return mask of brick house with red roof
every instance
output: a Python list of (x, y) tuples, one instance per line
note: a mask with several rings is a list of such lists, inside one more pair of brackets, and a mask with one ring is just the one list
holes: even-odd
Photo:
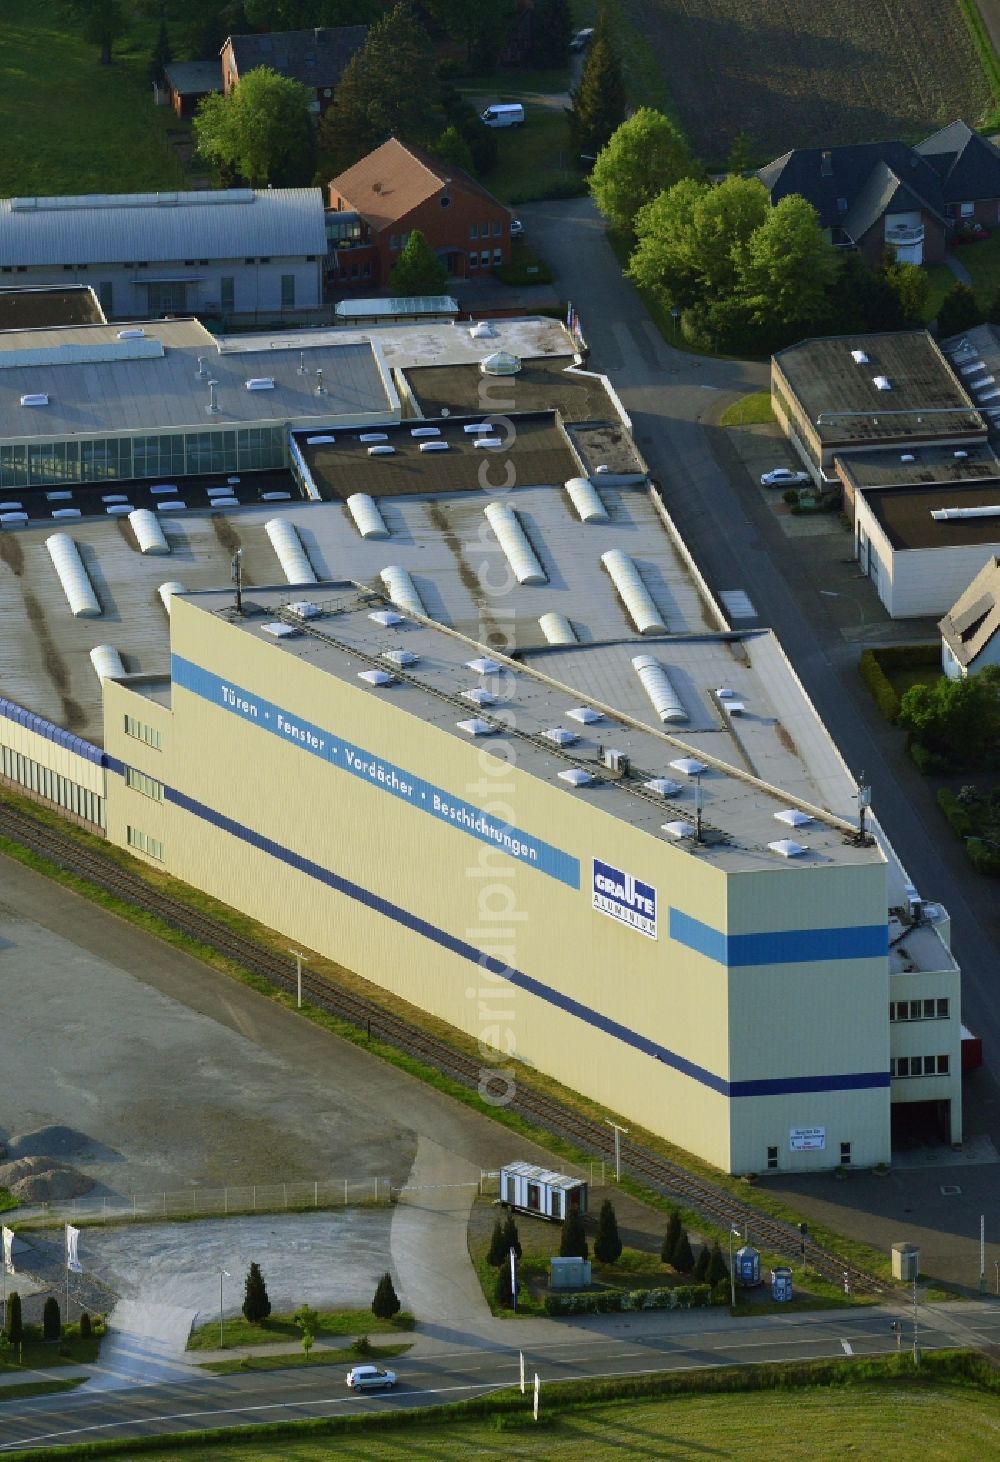
[(512, 213), (467, 173), (453, 164), (443, 162), (417, 147), (392, 138), (330, 182), (327, 228), (333, 267), (330, 283), (336, 289), (381, 287), (389, 284), (390, 274), (410, 234), (418, 229), (447, 267), (450, 277), (477, 278), (510, 261)]

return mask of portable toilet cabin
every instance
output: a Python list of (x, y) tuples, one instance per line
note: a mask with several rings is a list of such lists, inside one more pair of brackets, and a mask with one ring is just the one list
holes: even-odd
[(753, 1287), (761, 1284), (760, 1252), (748, 1245), (743, 1245), (735, 1254), (735, 1282), (742, 1287)]
[(775, 1301), (784, 1302), (790, 1301), (793, 1297), (792, 1272), (789, 1267), (780, 1267), (771, 1271), (771, 1279), (772, 1297)]
[(575, 1209), (584, 1215), (587, 1211), (588, 1186), (586, 1181), (550, 1171), (531, 1163), (516, 1161), (502, 1166), (500, 1170), (500, 1202), (513, 1210), (561, 1223), (571, 1209)]

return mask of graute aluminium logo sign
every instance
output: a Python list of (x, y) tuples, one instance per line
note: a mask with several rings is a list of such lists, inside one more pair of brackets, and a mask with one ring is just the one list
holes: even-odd
[(654, 887), (595, 857), (593, 861), (593, 883), (592, 906), (595, 910), (654, 940), (657, 936), (656, 891)]

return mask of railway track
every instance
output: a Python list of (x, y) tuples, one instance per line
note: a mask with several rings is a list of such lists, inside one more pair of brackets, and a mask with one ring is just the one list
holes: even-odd
[[(171, 927), (209, 947), (283, 991), (293, 992), (297, 983), (287, 960), (132, 874), (113, 859), (9, 805), (0, 803), (0, 834), (134, 907), (156, 915)], [(753, 1245), (787, 1257), (802, 1258), (802, 1239), (797, 1226), (774, 1218), (642, 1146), (623, 1140), (621, 1146), (621, 1170), (654, 1190), (717, 1225), (747, 1234)], [(305, 970), (302, 977), (303, 997), (311, 1004), (415, 1058), (471, 1090), (478, 1090), (484, 1069), (477, 1061), (372, 1002)], [(612, 1138), (609, 1129), (530, 1088), (519, 1084), (509, 1109), (533, 1124), (564, 1139), (595, 1158), (608, 1160)], [(807, 1239), (806, 1261), (827, 1280), (857, 1293), (884, 1295), (890, 1286), (876, 1276)]]

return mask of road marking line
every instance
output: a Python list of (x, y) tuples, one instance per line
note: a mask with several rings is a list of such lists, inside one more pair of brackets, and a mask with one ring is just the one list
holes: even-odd
[(851, 1343), (845, 1339), (841, 1339), (841, 1344), (846, 1355), (852, 1356), (854, 1353)]

